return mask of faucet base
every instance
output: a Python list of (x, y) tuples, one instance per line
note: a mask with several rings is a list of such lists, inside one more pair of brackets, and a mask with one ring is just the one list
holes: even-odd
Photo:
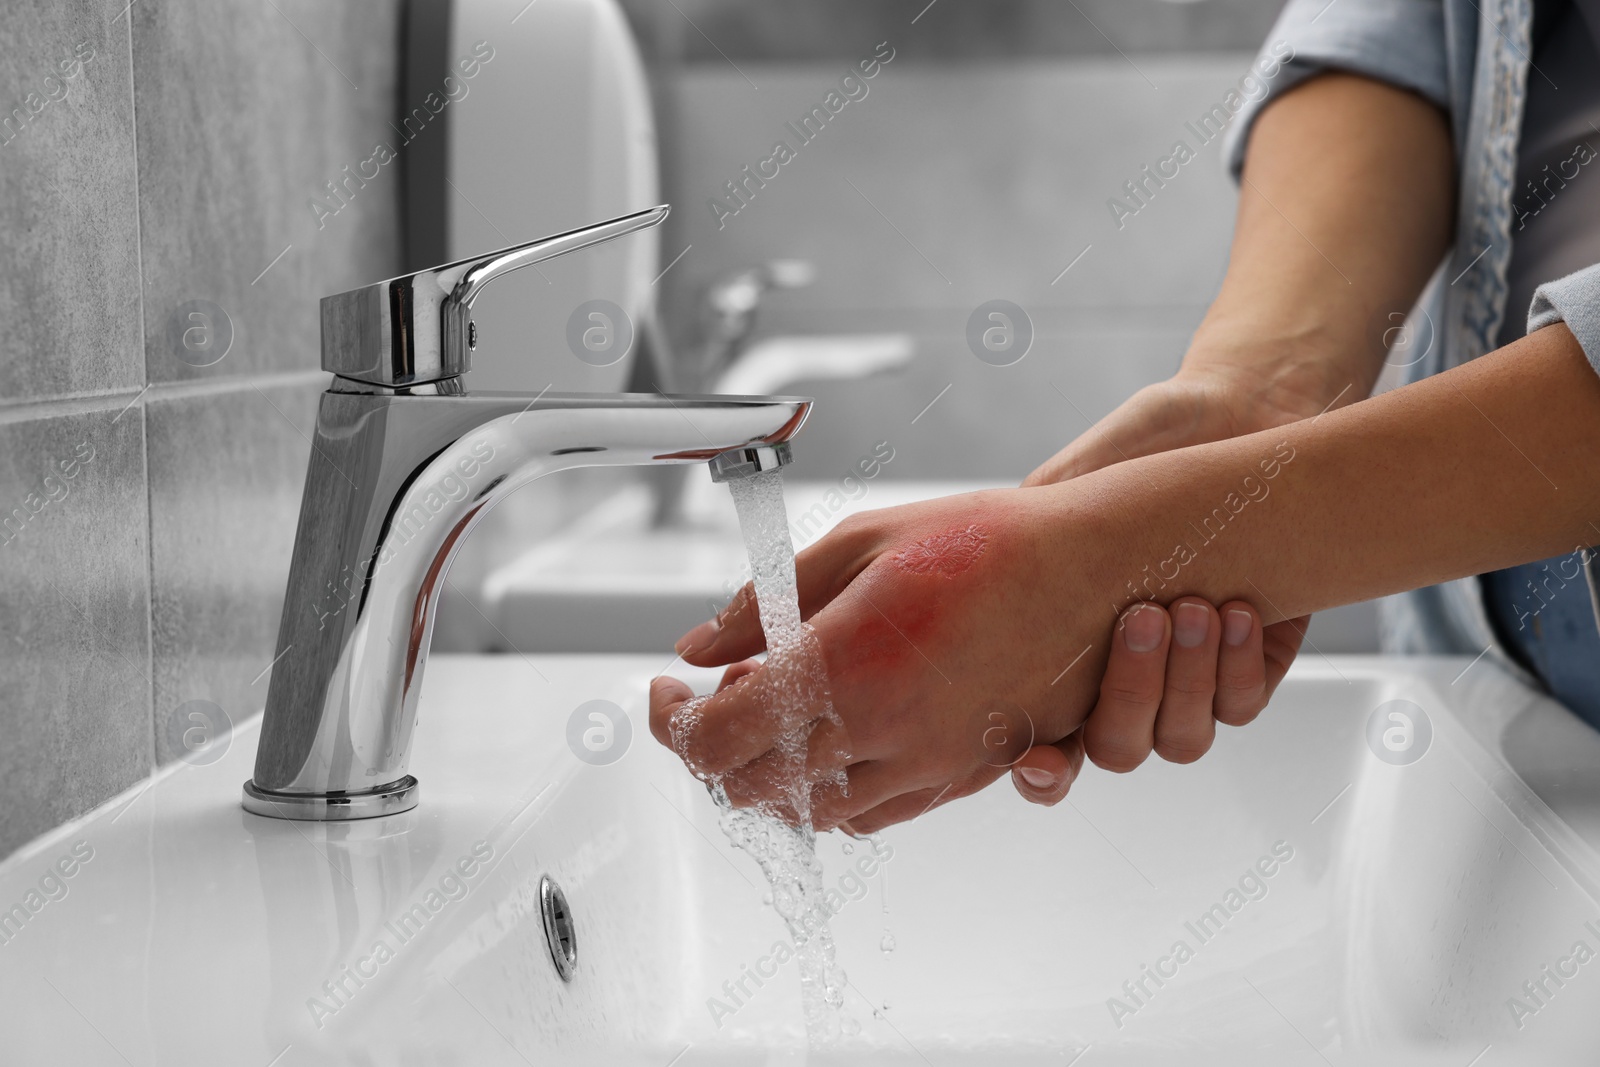
[(244, 783), (242, 805), (247, 812), (271, 818), (305, 821), (349, 821), (397, 814), (415, 808), (419, 799), (419, 784), (414, 776), (408, 775), (394, 783), (375, 789), (357, 793), (280, 793), (258, 789), (252, 780)]

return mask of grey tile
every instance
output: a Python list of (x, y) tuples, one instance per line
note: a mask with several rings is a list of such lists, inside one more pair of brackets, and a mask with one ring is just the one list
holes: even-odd
[[(772, 295), (770, 306), (822, 319), (849, 309), (912, 311), (959, 308), (963, 316), (983, 301), (1003, 296), (1028, 308), (1120, 309), (1127, 316), (1158, 307), (1204, 308), (1224, 272), (1235, 199), (1216, 139), (1201, 145), (1183, 124), (1223, 97), (1245, 67), (1245, 56), (1140, 60), (1159, 93), (1118, 58), (1010, 67), (968, 66), (936, 71), (895, 61), (880, 70), (863, 99), (846, 106), (807, 144), (787, 126), (821, 102), (842, 72), (834, 66), (745, 65), (758, 93), (731, 70), (706, 67), (684, 72), (668, 84), (675, 129), (663, 139), (664, 182), (676, 209), (662, 247), (693, 249), (662, 282), (670, 330), (680, 344), (695, 334), (694, 311), (707, 284), (730, 269), (783, 256), (812, 260), (819, 270), (812, 288)], [(1187, 138), (1196, 155), (1119, 227), (1107, 204), (1144, 168), (1167, 156), (1178, 138)], [(709, 204), (742, 169), (768, 159), (780, 138), (797, 151), (736, 215), (719, 220)]]
[(785, 60), (850, 59), (854, 48), (886, 39), (905, 44), (920, 60), (1040, 57), (1149, 51), (1235, 50), (1254, 48), (1266, 34), (1283, 0), (1212, 0), (1206, 3), (1163, 3), (1122, 0), (1077, 0), (1071, 5), (1054, 0), (986, 0), (982, 4), (948, 0), (903, 0), (866, 5), (852, 0), (812, 0), (804, 4), (752, 4), (744, 0), (679, 0), (670, 6), (654, 0), (622, 0), (647, 56), (658, 61), (725, 65), (731, 60)]
[[(398, 141), (390, 123), (397, 113), (400, 0), (350, 4), (287, 0), (256, 4), (173, 0), (135, 5), (133, 31), (147, 357), (149, 380), (159, 382), (319, 367), (319, 298), (398, 273), (400, 258), (400, 162), (390, 162), (362, 185), (351, 184), (346, 206), (320, 220), (312, 201), (328, 197), (324, 186), (373, 157), (376, 145)], [(231, 326), (231, 346), (214, 365), (192, 366), (220, 355), (216, 348), (185, 358), (180, 340), (190, 302), (203, 300), (221, 308)]]
[(0, 281), (0, 401), (107, 393), (144, 384), (139, 338), (138, 242), (131, 84), (127, 19), (115, 19), (117, 7), (97, 0), (24, 0), (6, 5), (5, 46), (0, 53), (0, 233), (7, 235)]
[(154, 733), (158, 761), (167, 762), (181, 754), (168, 726), (188, 701), (210, 700), (236, 724), (263, 709), (268, 679), (260, 676), (272, 659), (318, 398), (326, 382), (320, 375), (307, 375), (305, 381), (257, 386), (243, 382), (152, 397), (147, 406), (151, 523), (152, 633)]
[(0, 424), (0, 717), (0, 857), (62, 821), (80, 814), (132, 784), (151, 769), (145, 495), (142, 414), (137, 405), (122, 413), (120, 403), (93, 402), (20, 409)]

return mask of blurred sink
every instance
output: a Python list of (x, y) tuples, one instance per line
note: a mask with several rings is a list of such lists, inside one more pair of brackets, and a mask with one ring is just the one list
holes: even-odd
[[(686, 630), (717, 612), (748, 577), (746, 554), (731, 499), (724, 486), (713, 486), (703, 471), (692, 472), (704, 485), (690, 484), (685, 521), (667, 528), (650, 529), (654, 500), (642, 485), (626, 488), (559, 536), (542, 542), (490, 573), (484, 584), (484, 610), (508, 648), (524, 652), (671, 652), (672, 642)], [(818, 539), (851, 514), (997, 486), (1002, 483), (860, 480), (854, 483), (797, 481), (785, 485), (792, 536), (798, 550)]]
[[(727, 844), (705, 792), (645, 731), (644, 688), (665, 657), (441, 657), (429, 666), (416, 742), (419, 808), (370, 822), (298, 824), (243, 813), (237, 792), (254, 759), (257, 722), (245, 723), (216, 762), (176, 766), (0, 863), (0, 1002), (6, 1005), (5, 1063), (96, 1065), (595, 1064), (647, 1067), (749, 1064), (1186, 1064), (1590, 1064), (1600, 1043), (1600, 962), (1574, 960), (1576, 943), (1600, 946), (1600, 799), (1592, 789), (1600, 736), (1483, 663), (1455, 660), (1301, 659), (1257, 724), (1224, 732), (1208, 757), (1188, 767), (1154, 762), (1127, 776), (1087, 770), (1066, 804), (1048, 810), (1023, 804), (1004, 783), (884, 833), (884, 862), (862, 866), (869, 847), (827, 834), (818, 845), (826, 885), (838, 889), (835, 931), (857, 1035), (830, 1052), (805, 1053), (795, 966), (773, 961), (784, 934), (753, 861)], [(1408, 766), (1380, 759), (1368, 738), (1372, 711), (1400, 699), (1423, 711), (1432, 733)], [(546, 874), (563, 888), (577, 947), (570, 982), (558, 975), (543, 927), (538, 887)], [(617, 759), (603, 765), (568, 741), (573, 720), (593, 700), (611, 701)], [(682, 672), (703, 690), (713, 672)], [(1524, 983), (1545, 984), (1536, 1004)]]

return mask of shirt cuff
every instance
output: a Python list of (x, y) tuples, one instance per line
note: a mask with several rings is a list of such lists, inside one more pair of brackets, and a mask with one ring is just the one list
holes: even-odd
[(1282, 66), (1275, 76), (1263, 76), (1268, 90), (1257, 99), (1248, 100), (1228, 129), (1223, 149), (1229, 173), (1238, 179), (1251, 129), (1264, 108), (1283, 93), (1325, 70), (1339, 70), (1362, 75), (1418, 93), (1443, 108), (1449, 109), (1449, 84), (1443, 4), (1437, 0), (1290, 0), (1280, 15), (1253, 68), (1257, 73)]
[(1527, 332), (1532, 332), (1558, 322), (1564, 322), (1576, 338), (1592, 366), (1600, 372), (1600, 263), (1537, 287), (1528, 313)]

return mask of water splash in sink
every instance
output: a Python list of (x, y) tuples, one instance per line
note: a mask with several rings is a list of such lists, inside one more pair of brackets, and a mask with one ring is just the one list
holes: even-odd
[[(818, 778), (806, 769), (812, 731), (827, 721), (843, 735), (842, 726), (829, 698), (826, 674), (817, 638), (801, 620), (793, 550), (782, 492), (781, 471), (775, 470), (730, 482), (751, 565), (759, 612), (768, 647), (767, 671), (771, 696), (767, 712), (777, 717), (782, 731), (772, 752), (763, 759), (772, 761), (771, 778), (780, 788), (781, 799), (734, 809), (720, 781), (713, 784), (713, 795), (722, 811), (721, 825), (733, 844), (753, 855), (770, 884), (772, 902), (791, 934), (799, 967), (808, 1039), (815, 1045), (833, 1041), (846, 1031), (842, 1014), (846, 976), (838, 966), (812, 824), (811, 791)], [(832, 776), (840, 788), (845, 784), (841, 761)], [(778, 815), (792, 814), (794, 825)]]

